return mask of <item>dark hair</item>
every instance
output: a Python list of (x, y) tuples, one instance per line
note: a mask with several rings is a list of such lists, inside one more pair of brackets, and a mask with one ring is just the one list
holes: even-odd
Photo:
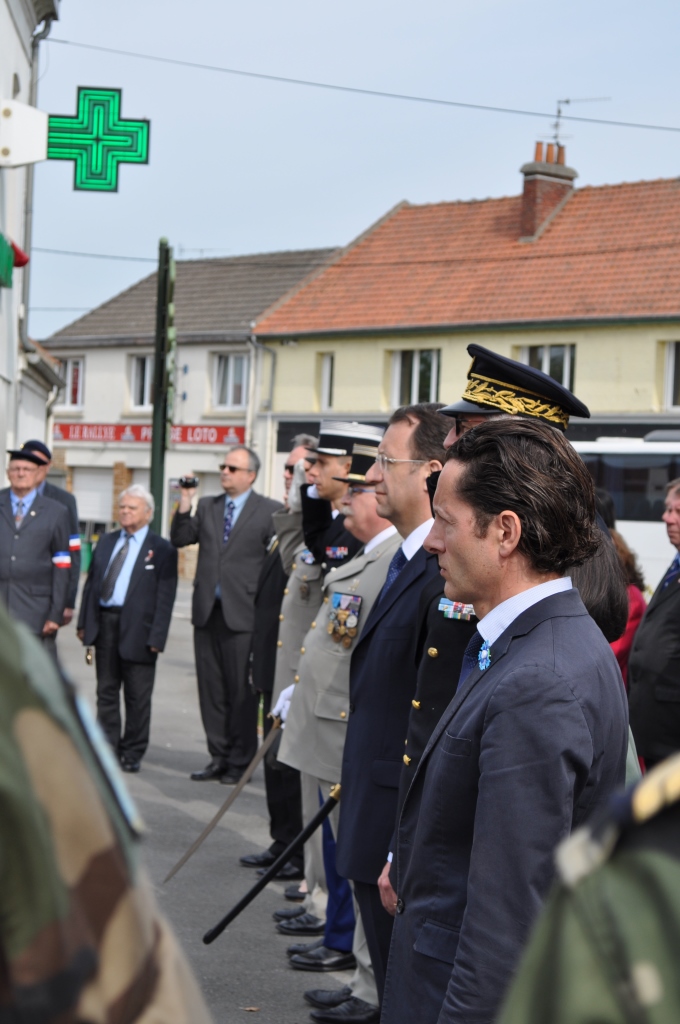
[(445, 457), (444, 441), (451, 428), (451, 422), (448, 417), (443, 416), (437, 411), (444, 407), (442, 403), (420, 403), (398, 408), (391, 417), (388, 425), (401, 422), (407, 422), (412, 425), (417, 424), (410, 438), (411, 453), (414, 458), (426, 461), (437, 460), (443, 464)]
[(536, 571), (564, 573), (568, 566), (581, 564), (595, 553), (601, 540), (595, 522), (594, 486), (590, 474), (582, 460), (560, 431), (539, 421), (520, 420), (513, 417), (512, 421), (491, 419), (464, 433), (448, 451), (447, 458), (463, 463), (466, 467), (458, 482), (458, 496), (474, 510), (478, 528), (483, 537), (493, 517), (506, 509), (517, 513), (521, 524), (521, 535), (518, 548)]
[(642, 591), (645, 589), (645, 583), (643, 575), (637, 561), (635, 553), (631, 550), (622, 536), (617, 530), (613, 529), (611, 532), (611, 537), (619, 558), (628, 584), (636, 586)]
[(249, 460), (249, 471), (253, 472), (257, 475), (260, 469), (261, 463), (257, 454), (250, 448), (244, 445), (235, 445), (227, 450), (227, 454), (242, 450), (248, 454)]
[(595, 529), (601, 541), (595, 554), (580, 565), (569, 567), (566, 572), (571, 578), (588, 612), (602, 632), (610, 644), (621, 637), (625, 631), (629, 612), (629, 605), (625, 575), (613, 542), (609, 535), (596, 526)]
[(595, 487), (595, 496), (596, 510), (609, 530), (615, 528), (616, 524), (616, 511), (613, 498), (609, 491), (603, 488)]

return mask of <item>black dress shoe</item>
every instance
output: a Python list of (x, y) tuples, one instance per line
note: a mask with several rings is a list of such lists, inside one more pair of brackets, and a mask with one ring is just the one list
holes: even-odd
[(266, 850), (261, 853), (254, 853), (249, 855), (245, 855), (239, 858), (239, 863), (244, 866), (251, 868), (266, 868), (272, 865), (276, 859), (276, 855), (269, 850)]
[(207, 781), (220, 779), (227, 770), (225, 766), (219, 762), (211, 761), (204, 769), (197, 771), (191, 773), (190, 778), (194, 781)]
[(329, 949), (322, 945), (317, 949), (305, 954), (295, 954), (290, 959), (291, 966), (295, 969), (317, 972), (334, 971), (356, 968), (356, 961), (353, 953)]
[(325, 922), (313, 915), (305, 912), (301, 915), (290, 920), (279, 922), (277, 926), (277, 931), (282, 934), (291, 935), (320, 935), (324, 933), (325, 927)]
[[(301, 879), (304, 877), (301, 869), (295, 866), (292, 862), (288, 862), (279, 869), (275, 877), (287, 880)], [(267, 869), (263, 868), (258, 870), (258, 875), (262, 876)]]
[(273, 913), (273, 917), (275, 921), (287, 921), (302, 916), (305, 912), (304, 907), (296, 907), (292, 908), (285, 908), (278, 910)]
[(321, 938), (313, 942), (307, 943), (294, 943), (287, 947), (286, 952), (289, 958), (298, 953), (305, 954), (321, 947), (324, 945), (324, 939)]
[(352, 997), (352, 989), (348, 986), (344, 986), (341, 989), (335, 990), (318, 989), (305, 991), (303, 995), (306, 1002), (316, 1008), (326, 1009), (335, 1007), (346, 1001)]
[(315, 1010), (310, 1013), (310, 1018), (318, 1024), (335, 1024), (339, 1022), (346, 1024), (373, 1024), (380, 1021), (380, 1008), (372, 1005), (355, 997), (352, 997), (333, 1008)]
[(245, 769), (229, 767), (220, 775), (220, 783), (227, 785), (234, 785), (238, 783), (245, 773)]
[(129, 773), (136, 773), (140, 772), (141, 762), (125, 757), (121, 757), (120, 764), (122, 771)]
[(284, 895), (286, 899), (295, 902), (303, 902), (308, 893), (302, 891), (298, 885), (287, 886), (285, 890)]

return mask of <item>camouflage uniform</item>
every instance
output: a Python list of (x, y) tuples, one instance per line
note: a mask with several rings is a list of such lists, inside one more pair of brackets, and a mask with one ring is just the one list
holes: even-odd
[(114, 765), (110, 773), (101, 761), (111, 756), (95, 726), (92, 733), (77, 695), (24, 627), (14, 625), (0, 607), (0, 810), (2, 825), (0, 867), (0, 1020), (39, 1024), (128, 1024), (209, 1024), (209, 1014), (170, 929), (158, 913), (137, 862), (135, 812)]

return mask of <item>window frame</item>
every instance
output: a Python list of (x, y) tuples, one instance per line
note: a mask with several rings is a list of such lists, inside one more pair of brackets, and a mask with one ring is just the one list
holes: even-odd
[(565, 350), (562, 379), (557, 382), (573, 393), (574, 389), (576, 357), (576, 343), (547, 344), (526, 345), (521, 348), (521, 361), (526, 365), (530, 365), (530, 350), (543, 348), (542, 366), (538, 369), (550, 376), (550, 349), (561, 348)]
[(335, 354), (331, 352), (320, 353), (320, 390), (319, 399), (320, 411), (327, 412), (333, 410), (334, 396), (335, 370), (334, 362), (335, 360)]
[(678, 396), (680, 399), (680, 341), (668, 341), (666, 344), (666, 349), (664, 399), (664, 408), (668, 411), (680, 411), (680, 401), (675, 405), (673, 399), (675, 388), (675, 377), (677, 373), (679, 377), (678, 384)]
[[(131, 356), (131, 364), (129, 381), (130, 385), (130, 409), (136, 412), (140, 411), (147, 412), (153, 409), (153, 402), (152, 397), (154, 370), (154, 362), (155, 358), (153, 353), (136, 353)], [(144, 359), (145, 364), (144, 398), (149, 400), (140, 404), (136, 403), (138, 363)]]
[[(421, 401), (434, 402), (438, 401), (440, 379), (441, 349), (436, 348), (432, 349), (416, 348), (418, 349), (403, 349), (393, 350), (391, 361), (391, 382), (390, 395), (392, 408), (397, 408), (404, 404), (417, 404)], [(432, 355), (432, 375), (430, 383), (430, 397), (419, 399), (421, 357), (424, 352)], [(406, 354), (412, 356), (412, 375), (409, 401), (405, 403), (401, 401), (403, 361)]]
[[(65, 387), (60, 390), (60, 398), (57, 403), (58, 408), (82, 410), (84, 402), (84, 384), (85, 356), (68, 356), (59, 360), (59, 367), (61, 375), (66, 381)], [(73, 363), (79, 364), (78, 393), (77, 397), (78, 401), (74, 403), (70, 401), (70, 397), (73, 383)]]
[[(247, 409), (248, 403), (248, 391), (250, 368), (250, 360), (248, 351), (220, 352), (213, 353), (213, 362), (211, 408), (221, 411), (230, 410), (237, 410), (241, 411)], [(242, 360), (244, 370), (241, 384), (243, 391), (243, 400), (240, 404), (233, 401), (234, 377), (234, 362), (237, 358)], [(220, 360), (227, 360), (227, 403), (223, 404), (219, 402)]]

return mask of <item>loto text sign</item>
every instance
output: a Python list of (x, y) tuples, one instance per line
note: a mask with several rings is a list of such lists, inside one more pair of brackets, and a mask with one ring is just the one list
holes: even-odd
[[(149, 444), (152, 437), (152, 428), (150, 424), (103, 424), (55, 422), (52, 435), (54, 443), (128, 443)], [(172, 425), (170, 439), (172, 444), (206, 445), (225, 446), (244, 443), (245, 428), (241, 426), (191, 425)]]

